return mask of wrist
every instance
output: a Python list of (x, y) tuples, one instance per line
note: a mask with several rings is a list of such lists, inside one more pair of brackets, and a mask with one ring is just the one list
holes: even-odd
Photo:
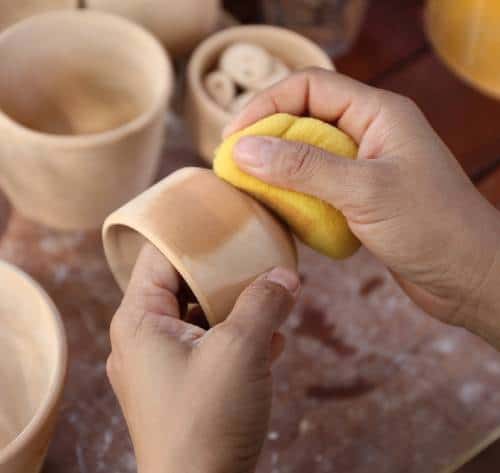
[(489, 222), (491, 224), (480, 242), (483, 263), (478, 274), (478, 282), (475, 286), (463, 289), (467, 295), (464, 299), (462, 310), (464, 314), (462, 318), (464, 327), (484, 339), (500, 351), (500, 214), (495, 212)]
[(480, 336), (491, 344), (498, 350), (500, 350), (500, 242), (492, 256), (491, 261), (487, 272), (484, 278), (484, 281), (477, 292), (478, 295), (476, 309), (474, 316), (471, 320), (471, 325), (470, 330)]

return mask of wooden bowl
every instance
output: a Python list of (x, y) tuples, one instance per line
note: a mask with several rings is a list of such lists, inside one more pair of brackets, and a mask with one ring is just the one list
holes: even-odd
[(0, 374), (2, 381), (0, 392), (0, 473), (38, 473), (41, 468), (52, 434), (58, 411), (65, 378), (67, 363), (67, 346), (63, 324), (56, 308), (48, 296), (38, 284), (20, 270), (4, 262), (0, 262)]
[(78, 0), (2, 0), (0, 3), (0, 31), (21, 20), (38, 14), (54, 10), (69, 9), (76, 9), (78, 6)]
[(206, 92), (203, 80), (206, 74), (214, 68), (222, 52), (230, 45), (236, 42), (250, 42), (265, 48), (269, 53), (285, 62), (291, 69), (296, 70), (311, 66), (322, 67), (328, 69), (334, 69), (333, 64), (327, 54), (317, 45), (308, 39), (292, 31), (278, 27), (262, 25), (250, 25), (246, 26), (237, 26), (223, 30), (211, 36), (202, 42), (193, 53), (190, 59), (187, 70), (187, 91), (186, 112), (187, 120), (191, 127), (195, 144), (199, 153), (208, 163), (212, 163), (214, 151), (222, 139), (222, 130), (232, 117), (230, 113), (217, 105)]
[(4, 31), (0, 37), (0, 184), (15, 207), (27, 217), (53, 227), (63, 229), (98, 228), (108, 214), (149, 186), (156, 173), (163, 141), (165, 113), (174, 82), (171, 66), (163, 48), (153, 36), (132, 22), (110, 14), (80, 10), (45, 13), (25, 20)]
[(212, 325), (222, 321), (226, 318), (243, 289), (260, 274), (276, 266), (282, 266), (295, 269), (297, 264), (295, 244), (287, 230), (266, 210), (254, 200), (218, 178), (209, 170), (198, 168), (184, 168), (172, 174), (114, 213), (106, 220), (103, 231), (105, 252), (111, 269), (120, 287), (125, 290), (140, 249), (147, 239), (154, 244), (174, 266), (190, 287)]
[(86, 0), (87, 8), (103, 10), (123, 16), (140, 24), (156, 36), (173, 56), (183, 55), (189, 51), (205, 37), (214, 31), (220, 12), (220, 0), (171, 0), (167, 2), (163, 0), (150, 0), (143, 2), (135, 0)]

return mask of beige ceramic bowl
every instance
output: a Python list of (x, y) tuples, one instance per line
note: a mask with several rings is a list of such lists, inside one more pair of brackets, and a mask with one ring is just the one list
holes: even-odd
[(274, 56), (281, 59), (293, 70), (314, 66), (330, 69), (334, 67), (329, 57), (318, 45), (298, 34), (283, 28), (261, 25), (250, 25), (248, 26), (236, 26), (222, 31), (208, 38), (199, 45), (193, 53), (189, 62), (187, 74), (188, 85), (186, 109), (186, 114), (188, 121), (191, 125), (195, 144), (200, 154), (208, 163), (212, 163), (214, 150), (220, 142), (223, 128), (231, 120), (231, 114), (220, 107), (209, 97), (203, 84), (203, 79), (207, 73), (214, 68), (222, 51), (235, 42), (251, 42), (263, 47)]
[(23, 19), (42, 13), (53, 10), (68, 9), (76, 9), (78, 6), (78, 0), (0, 0), (0, 31), (13, 24)]
[(86, 0), (87, 8), (103, 10), (126, 17), (140, 24), (153, 33), (165, 46), (172, 55), (177, 56), (186, 53), (205, 37), (215, 30), (220, 11), (220, 0), (145, 0), (141, 1), (133, 0)]
[(218, 178), (211, 171), (199, 168), (184, 168), (172, 174), (114, 213), (106, 220), (103, 233), (106, 255), (112, 271), (121, 288), (125, 290), (139, 251), (146, 239), (152, 242), (175, 267), (190, 287), (212, 325), (226, 318), (242, 290), (260, 274), (276, 266), (296, 268), (296, 252), (293, 240), (287, 230), (266, 210), (254, 200)]
[(98, 228), (108, 214), (149, 186), (157, 170), (163, 141), (165, 112), (173, 84), (172, 70), (164, 50), (155, 38), (140, 27), (122, 18), (99, 12), (76, 10), (47, 13), (30, 18), (5, 30), (0, 37), (0, 185), (17, 209), (26, 216), (50, 226), (63, 229)]
[(0, 377), (1, 381), (0, 398), (0, 473), (39, 473), (52, 435), (58, 411), (65, 378), (67, 361), (67, 348), (64, 328), (57, 309), (42, 288), (28, 276), (18, 269), (4, 262), (0, 262)]

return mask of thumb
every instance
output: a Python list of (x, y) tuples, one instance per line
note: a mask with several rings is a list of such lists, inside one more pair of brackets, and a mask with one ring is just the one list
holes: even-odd
[(270, 359), (275, 358), (282, 349), (283, 341), (280, 335), (275, 335), (291, 311), (300, 288), (300, 281), (298, 275), (289, 269), (281, 268), (275, 268), (270, 272), (259, 277), (242, 293), (237, 301), (233, 310), (225, 322), (219, 325), (218, 329), (227, 330), (231, 333), (236, 334), (246, 353), (262, 356), (263, 353), (268, 354)]
[(366, 163), (337, 156), (316, 147), (300, 142), (284, 140), (272, 137), (248, 136), (240, 139), (235, 146), (233, 155), (236, 163), (244, 171), (266, 182), (277, 186), (311, 195), (328, 202), (341, 210), (347, 195), (352, 195), (360, 186), (360, 180), (366, 168)]
[(182, 290), (180, 278), (174, 268), (159, 251), (151, 243), (146, 243), (140, 252), (127, 289), (120, 307), (112, 320), (110, 332), (113, 346), (120, 345), (126, 345), (139, 339), (150, 343), (156, 338), (164, 339), (165, 335), (171, 341), (187, 342), (188, 345), (204, 334), (204, 330), (180, 320), (182, 308), (179, 302)]

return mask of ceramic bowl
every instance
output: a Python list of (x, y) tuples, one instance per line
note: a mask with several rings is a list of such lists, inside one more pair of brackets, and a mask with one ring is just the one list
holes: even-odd
[(65, 333), (58, 311), (43, 289), (34, 281), (20, 270), (4, 262), (0, 262), (0, 376), (2, 381), (0, 392), (0, 473), (39, 473), (52, 435), (57, 415), (66, 374), (67, 350)]
[(63, 9), (76, 9), (78, 6), (78, 0), (2, 0), (0, 3), (0, 31), (21, 20), (44, 12)]
[(173, 83), (172, 69), (164, 50), (153, 36), (132, 22), (110, 14), (80, 10), (45, 13), (28, 19), (5, 30), (0, 36), (0, 172), (0, 184), (15, 207), (27, 217), (53, 227), (63, 229), (99, 228), (108, 214), (149, 186), (156, 173), (163, 141), (165, 114)]
[(280, 59), (292, 69), (296, 70), (311, 66), (333, 69), (334, 67), (328, 55), (317, 45), (305, 37), (284, 28), (262, 25), (248, 25), (229, 28), (217, 33), (203, 41), (192, 54), (187, 68), (187, 89), (186, 112), (187, 119), (191, 126), (194, 140), (199, 153), (208, 163), (212, 163), (214, 150), (221, 141), (223, 128), (230, 120), (232, 115), (217, 105), (208, 95), (203, 84), (203, 80), (207, 73), (214, 68), (222, 52), (230, 45), (236, 42), (251, 42), (264, 48), (272, 55)]
[(149, 0), (145, 1), (127, 0), (87, 0), (86, 4), (88, 8), (102, 10), (126, 17), (142, 25), (156, 36), (173, 56), (182, 55), (189, 51), (205, 37), (214, 31), (220, 12), (220, 0), (171, 0), (167, 2), (163, 0)]
[(154, 244), (174, 266), (194, 293), (208, 320), (213, 325), (226, 318), (243, 289), (260, 274), (276, 266), (282, 266), (295, 269), (297, 262), (295, 244), (289, 233), (272, 215), (253, 199), (215, 176), (212, 171), (199, 168), (184, 168), (172, 174), (114, 213), (106, 220), (103, 231), (105, 252), (111, 269), (121, 288), (125, 290), (139, 251), (146, 240)]

